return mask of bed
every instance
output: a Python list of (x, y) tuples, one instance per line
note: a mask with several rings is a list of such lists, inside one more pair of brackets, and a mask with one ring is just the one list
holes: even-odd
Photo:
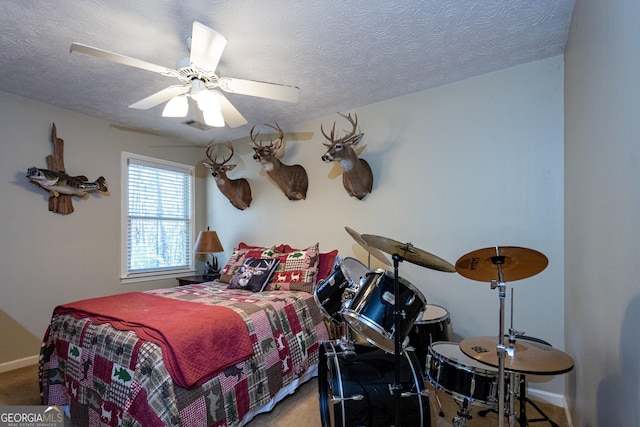
[(56, 307), (41, 347), (39, 373), (43, 405), (67, 405), (74, 425), (215, 426), (243, 426), (258, 414), (269, 410), (304, 382), (317, 375), (318, 355), (322, 342), (329, 339), (325, 323), (313, 296), (313, 285), (328, 275), (336, 261), (337, 250), (321, 254), (317, 244), (301, 250), (287, 246), (261, 247), (239, 244), (217, 281), (141, 292), (134, 292), (73, 302)]

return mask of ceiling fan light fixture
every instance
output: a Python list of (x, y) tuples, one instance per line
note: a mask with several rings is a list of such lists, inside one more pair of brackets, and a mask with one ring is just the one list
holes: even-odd
[(204, 120), (207, 125), (214, 127), (224, 127), (225, 123), (224, 118), (220, 110), (212, 109), (207, 109), (202, 111)]
[(216, 92), (204, 89), (197, 93), (196, 99), (198, 106), (203, 112), (210, 110), (220, 111), (221, 109), (220, 101)]
[(174, 97), (168, 101), (163, 110), (162, 115), (164, 117), (185, 117), (188, 112), (188, 100), (187, 96), (183, 94)]

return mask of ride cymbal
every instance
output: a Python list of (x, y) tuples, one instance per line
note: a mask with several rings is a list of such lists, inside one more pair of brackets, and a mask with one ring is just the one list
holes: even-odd
[(368, 245), (381, 250), (391, 255), (395, 254), (407, 261), (417, 265), (436, 270), (446, 272), (456, 272), (455, 267), (448, 262), (434, 255), (420, 249), (414, 246), (410, 243), (402, 243), (394, 240), (379, 236), (363, 234), (362, 238)]
[(498, 247), (492, 247), (476, 250), (468, 253), (459, 258), (456, 264), (455, 268), (458, 273), (467, 278), (478, 281), (489, 282), (493, 280), (500, 280), (499, 276), (498, 265), (500, 265), (503, 275), (504, 282), (515, 281), (533, 276), (544, 270), (548, 264), (548, 260), (546, 256), (539, 252), (528, 248), (509, 246), (500, 246)]
[[(503, 343), (507, 349), (504, 365), (505, 370), (528, 374), (549, 375), (556, 375), (570, 371), (574, 365), (574, 359), (567, 354), (542, 343), (521, 338), (517, 338), (515, 343), (511, 345), (506, 336)], [(459, 346), (463, 353), (478, 361), (491, 366), (498, 367), (499, 359), (497, 352), (498, 337), (471, 337), (462, 341)]]
[(392, 264), (383, 252), (378, 249), (367, 244), (367, 243), (362, 237), (359, 233), (349, 227), (345, 226), (345, 229), (352, 238), (370, 254), (386, 265), (391, 266)]

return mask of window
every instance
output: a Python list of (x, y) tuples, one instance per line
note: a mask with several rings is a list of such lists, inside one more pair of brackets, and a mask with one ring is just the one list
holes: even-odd
[(193, 271), (194, 265), (191, 252), (193, 239), (193, 193), (194, 167), (124, 152), (122, 160), (123, 180), (122, 239), (122, 283), (170, 277)]

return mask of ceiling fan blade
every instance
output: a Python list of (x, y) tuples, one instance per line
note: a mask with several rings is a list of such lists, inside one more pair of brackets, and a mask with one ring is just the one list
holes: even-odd
[(219, 93), (218, 92), (221, 109), (221, 111), (225, 121), (229, 127), (234, 128), (241, 126), (248, 123), (248, 122), (241, 114), (229, 101), (223, 94)]
[(190, 85), (172, 85), (145, 98), (133, 104), (129, 105), (129, 108), (146, 110), (163, 103), (168, 101), (174, 97), (185, 93), (189, 91)]
[(219, 79), (220, 87), (227, 92), (253, 96), (289, 102), (298, 102), (299, 88), (294, 86), (290, 86), (264, 82), (240, 79), (236, 78), (223, 77)]
[(72, 43), (70, 47), (70, 52), (78, 52), (109, 60), (115, 62), (134, 67), (158, 73), (169, 76), (178, 77), (179, 75), (177, 71), (172, 69), (160, 66), (144, 61), (111, 52), (101, 49), (78, 43)]
[(202, 24), (194, 20), (192, 29), (190, 61), (191, 65), (205, 71), (215, 72), (227, 42), (227, 39), (222, 35)]

